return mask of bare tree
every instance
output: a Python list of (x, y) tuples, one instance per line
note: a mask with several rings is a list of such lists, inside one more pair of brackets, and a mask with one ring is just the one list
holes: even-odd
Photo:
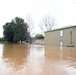
[(43, 24), (41, 22), (39, 25), (40, 30), (41, 28), (42, 34), (44, 34), (45, 30)]
[(47, 15), (43, 17), (43, 25), (45, 26), (42, 26), (46, 28), (46, 31), (52, 30), (52, 29), (55, 25), (55, 18), (50, 16), (51, 15)]
[(26, 19), (28, 26), (28, 30), (30, 34), (30, 36), (32, 36), (34, 27), (34, 22), (30, 14), (29, 13), (26, 17)]
[(26, 21), (28, 25), (28, 30), (30, 35), (29, 40), (30, 45), (32, 42), (32, 38), (30, 37), (36, 33), (33, 32), (34, 28), (34, 22), (30, 14), (29, 13), (26, 17)]

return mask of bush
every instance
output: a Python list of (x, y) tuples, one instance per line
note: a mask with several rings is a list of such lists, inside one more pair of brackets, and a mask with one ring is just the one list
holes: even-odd
[(44, 39), (44, 36), (41, 34), (36, 34), (35, 37), (37, 39)]

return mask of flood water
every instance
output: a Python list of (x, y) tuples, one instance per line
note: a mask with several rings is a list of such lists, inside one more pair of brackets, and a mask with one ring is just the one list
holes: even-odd
[(0, 75), (76, 75), (76, 48), (69, 47), (65, 47), (51, 46), (37, 45), (33, 45), (17, 44), (0, 44)]

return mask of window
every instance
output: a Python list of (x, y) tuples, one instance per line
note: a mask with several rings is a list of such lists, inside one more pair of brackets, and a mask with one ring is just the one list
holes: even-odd
[(60, 30), (60, 36), (63, 36), (63, 30)]
[(60, 40), (60, 46), (64, 45), (63, 44), (62, 40), (61, 42)]
[(60, 41), (60, 46), (63, 46), (63, 41)]

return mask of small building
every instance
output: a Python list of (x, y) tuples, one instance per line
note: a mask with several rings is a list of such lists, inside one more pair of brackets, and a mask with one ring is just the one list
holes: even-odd
[(51, 45), (64, 46), (74, 46), (72, 45), (76, 46), (76, 24), (75, 26), (71, 26), (57, 29), (49, 31), (46, 31), (45, 34), (45, 45)]
[(44, 39), (40, 39), (32, 38), (32, 44), (42, 44), (43, 46), (44, 42)]
[(44, 39), (36, 39), (35, 42), (35, 44), (42, 44), (43, 46), (44, 42)]

